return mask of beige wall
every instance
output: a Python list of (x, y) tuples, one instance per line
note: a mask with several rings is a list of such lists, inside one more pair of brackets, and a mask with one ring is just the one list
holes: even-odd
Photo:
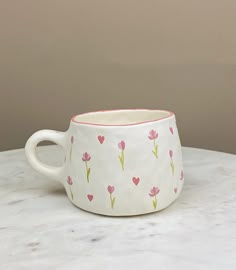
[(66, 130), (71, 116), (77, 113), (99, 109), (145, 107), (170, 109), (176, 113), (183, 145), (213, 149), (236, 153), (236, 122), (234, 118), (236, 111), (235, 101), (236, 97), (236, 0), (202, 0), (198, 1), (188, 0), (171, 1), (165, 0), (121, 0), (117, 1), (109, 0), (88, 0), (12, 1), (2, 0), (0, 6), (0, 93), (0, 150), (4, 150), (23, 147), (26, 140), (34, 131), (45, 128)]

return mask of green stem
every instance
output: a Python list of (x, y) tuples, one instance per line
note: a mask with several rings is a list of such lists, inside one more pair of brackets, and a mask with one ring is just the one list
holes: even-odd
[(156, 140), (155, 139), (153, 140), (154, 146), (154, 150), (152, 151), (155, 157), (158, 158), (157, 149)]
[(153, 201), (152, 202), (154, 209), (158, 208), (157, 207), (157, 199), (155, 194)]
[(122, 150), (122, 169), (124, 172), (124, 150)]
[(112, 196), (110, 192), (110, 198), (111, 208), (113, 209)]
[(119, 154), (119, 158), (121, 165), (123, 172), (124, 170), (124, 152), (122, 149), (120, 156)]
[(70, 150), (70, 162), (72, 158), (72, 145), (71, 143)]
[(71, 195), (72, 201), (73, 199), (73, 194), (71, 188), (72, 187), (69, 187)]
[(172, 172), (172, 176), (174, 176), (174, 163), (172, 159), (171, 160), (171, 166)]
[(87, 182), (89, 183), (89, 168), (87, 162), (88, 161), (85, 161), (86, 171)]

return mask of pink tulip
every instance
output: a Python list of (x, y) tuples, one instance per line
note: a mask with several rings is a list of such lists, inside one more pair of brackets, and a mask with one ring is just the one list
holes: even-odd
[(155, 140), (158, 136), (158, 134), (155, 130), (151, 130), (149, 133), (148, 139), (149, 138), (151, 140)]
[(125, 142), (123, 141), (119, 142), (118, 145), (119, 149), (124, 150), (125, 150)]
[(85, 161), (85, 162), (90, 160), (91, 158), (91, 157), (86, 151), (83, 155), (82, 160)]
[(153, 197), (159, 193), (160, 191), (161, 190), (157, 187), (153, 187), (150, 191), (149, 195), (152, 197)]
[(71, 136), (71, 144), (73, 144), (74, 140), (74, 138), (75, 137)]
[(169, 150), (169, 154), (171, 159), (173, 158), (173, 151), (171, 150)]
[(114, 192), (115, 188), (114, 186), (110, 186), (110, 184), (107, 188), (108, 192), (111, 194)]
[(69, 176), (68, 175), (67, 182), (70, 186), (71, 185), (73, 184), (72, 178)]

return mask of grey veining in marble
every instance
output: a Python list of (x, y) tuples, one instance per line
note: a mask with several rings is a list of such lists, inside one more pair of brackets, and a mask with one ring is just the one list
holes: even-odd
[[(0, 270), (55, 269), (59, 270), (68, 269), (113, 269), (159, 269), (206, 270), (217, 269), (236, 270), (236, 156), (228, 154), (191, 148), (183, 148), (185, 175), (185, 185), (179, 199), (168, 208), (160, 212), (153, 214), (129, 218), (113, 218), (100, 216), (88, 213), (77, 208), (70, 203), (62, 186), (58, 183), (44, 177), (31, 169), (27, 163), (22, 149), (0, 153)], [(55, 146), (39, 147), (38, 152), (41, 159), (50, 163), (58, 165), (63, 161), (63, 155), (60, 149)]]

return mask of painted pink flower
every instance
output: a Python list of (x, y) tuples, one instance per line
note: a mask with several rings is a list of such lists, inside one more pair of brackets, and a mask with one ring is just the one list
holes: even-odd
[(158, 157), (158, 144), (156, 144), (156, 139), (158, 138), (158, 134), (155, 130), (151, 130), (149, 133), (149, 134), (148, 138), (153, 141), (154, 146), (154, 150), (153, 148), (152, 152), (157, 159)]
[(75, 137), (71, 136), (71, 144), (73, 144), (74, 140), (74, 138)]
[(160, 191), (161, 190), (157, 187), (153, 187), (150, 191), (149, 195), (152, 197), (156, 196)]
[(125, 150), (125, 142), (123, 141), (119, 142), (118, 145), (119, 149), (124, 150)]
[(125, 156), (124, 153), (125, 147), (125, 143), (124, 141), (120, 141), (118, 144), (118, 147), (121, 151), (120, 155), (118, 156), (121, 166), (122, 170), (124, 171)]
[(67, 182), (70, 186), (71, 185), (73, 184), (73, 181), (70, 175), (69, 177), (68, 175)]
[(71, 196), (72, 201), (73, 199), (73, 193), (71, 189), (71, 187), (73, 183), (72, 177), (70, 176), (68, 176), (67, 179), (67, 183), (69, 184), (69, 188)]
[(158, 134), (155, 130), (151, 130), (149, 133), (148, 139), (149, 138), (150, 140), (154, 140), (158, 138)]
[(169, 154), (171, 159), (173, 158), (173, 151), (171, 150), (169, 150)]
[(115, 189), (115, 187), (114, 186), (110, 186), (110, 184), (107, 188), (108, 191), (110, 195), (109, 194), (110, 197), (110, 201), (111, 207), (113, 210), (115, 202), (116, 197), (115, 199), (114, 195), (112, 195)]
[(168, 128), (170, 129), (170, 131), (172, 134), (173, 136), (174, 132), (173, 127)]
[(107, 188), (108, 192), (111, 194), (114, 192), (115, 188), (114, 186), (110, 186), (110, 184)]
[(153, 197), (153, 202), (152, 200), (153, 208), (156, 209), (157, 209), (157, 196), (156, 196), (160, 191), (161, 190), (157, 187), (153, 187), (150, 191), (149, 196), (152, 197)]
[(184, 173), (182, 169), (181, 174), (180, 180), (183, 180), (184, 176)]
[(91, 169), (88, 165), (88, 161), (90, 161), (91, 157), (87, 152), (85, 152), (82, 157), (82, 159), (85, 163), (86, 171), (86, 175), (87, 181), (89, 184), (90, 178)]
[(83, 155), (82, 160), (85, 161), (85, 162), (90, 160), (91, 158), (91, 157), (86, 151)]

